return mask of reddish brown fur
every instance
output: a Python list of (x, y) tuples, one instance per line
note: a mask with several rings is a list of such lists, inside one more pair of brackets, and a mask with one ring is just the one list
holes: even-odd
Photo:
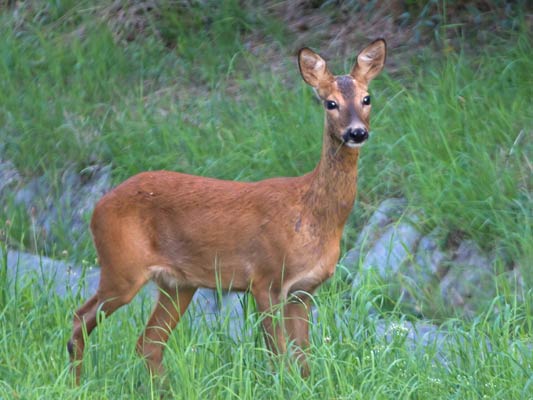
[(269, 315), (265, 315), (263, 323), (269, 348), (273, 351), (286, 351), (286, 335), (297, 345), (296, 354), (304, 375), (309, 372), (303, 351), (308, 344), (308, 315), (309, 297), (302, 293), (313, 293), (316, 288), (333, 274), (339, 255), (339, 245), (344, 225), (352, 208), (356, 193), (358, 149), (343, 144), (342, 135), (347, 128), (359, 124), (368, 130), (370, 106), (362, 106), (362, 98), (367, 95), (367, 83), (382, 69), (385, 55), (385, 42), (379, 39), (361, 52), (351, 75), (335, 78), (318, 55), (307, 48), (300, 51), (299, 64), (304, 80), (315, 88), (322, 100), (335, 100), (339, 106), (339, 110), (327, 110), (321, 160), (315, 170), (301, 177), (269, 179), (253, 183), (226, 181), (165, 171), (141, 173), (127, 180), (103, 197), (96, 207), (90, 224), (101, 267), (100, 289), (75, 313), (73, 334), (69, 346), (78, 382), (84, 347), (83, 324), (89, 334), (96, 327), (98, 309), (109, 315), (119, 307), (128, 303), (148, 280), (154, 279), (162, 289), (158, 301), (144, 333), (138, 340), (138, 350), (145, 358), (152, 373), (162, 373), (162, 349), (172, 329), (186, 309), (196, 289), (204, 287), (252, 291), (260, 312), (267, 313), (283, 303), (284, 327), (276, 326)]

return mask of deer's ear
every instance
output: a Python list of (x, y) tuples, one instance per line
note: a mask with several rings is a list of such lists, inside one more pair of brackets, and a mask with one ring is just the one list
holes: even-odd
[(316, 89), (323, 83), (333, 80), (333, 76), (328, 69), (325, 60), (319, 55), (308, 48), (303, 48), (299, 51), (298, 58), (298, 63), (301, 75), (305, 82)]
[(386, 54), (386, 43), (384, 39), (377, 39), (360, 52), (350, 74), (355, 79), (368, 83), (382, 71), (385, 62)]

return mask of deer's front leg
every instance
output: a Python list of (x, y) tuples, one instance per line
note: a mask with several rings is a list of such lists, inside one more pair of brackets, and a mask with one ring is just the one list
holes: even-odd
[(262, 323), (264, 331), (266, 343), (270, 351), (271, 351), (275, 354), (286, 353), (286, 343), (282, 327), (280, 322), (276, 321), (275, 315), (279, 311), (280, 298), (280, 294), (278, 290), (274, 290), (271, 288), (254, 288), (252, 291), (255, 299), (258, 311), (262, 314)]
[(284, 325), (290, 340), (294, 346), (292, 350), (296, 361), (299, 363), (302, 376), (306, 377), (310, 374), (305, 352), (309, 346), (309, 323), (310, 301), (310, 296), (306, 293), (302, 293), (297, 295), (293, 295), (289, 298), (287, 303), (284, 307)]

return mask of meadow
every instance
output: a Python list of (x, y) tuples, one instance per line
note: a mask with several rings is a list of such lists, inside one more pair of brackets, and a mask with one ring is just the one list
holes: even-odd
[[(187, 315), (171, 337), (166, 352), (169, 398), (264, 399), (370, 399), (406, 398), (533, 399), (533, 179), (533, 107), (533, 58), (531, 24), (520, 12), (507, 29), (487, 33), (483, 46), (461, 38), (435, 46), (419, 46), (401, 59), (390, 49), (394, 70), (385, 72), (372, 83), (372, 138), (363, 148), (359, 165), (358, 197), (342, 242), (343, 252), (350, 248), (359, 229), (383, 198), (405, 196), (410, 207), (425, 217), (420, 223), (427, 232), (438, 226), (451, 236), (469, 237), (496, 255), (495, 270), (518, 264), (524, 282), (521, 294), (503, 287), (486, 310), (469, 320), (450, 317), (439, 321), (446, 343), (409, 344), (402, 323), (419, 317), (403, 313), (379, 283), (368, 278), (357, 292), (339, 273), (316, 293), (317, 320), (312, 325), (311, 376), (304, 381), (287, 360), (269, 358), (264, 346), (253, 305), (249, 308), (242, 339), (233, 338), (223, 315), (212, 330)], [(167, 169), (227, 179), (252, 181), (275, 176), (295, 176), (312, 170), (320, 157), (323, 111), (299, 76), (291, 43), (294, 37), (277, 17), (234, 2), (167, 2), (149, 17), (130, 8), (119, 14), (108, 1), (99, 3), (64, 1), (0, 7), (0, 158), (11, 161), (26, 179), (43, 175), (60, 191), (61, 176), (68, 167), (81, 171), (93, 165), (111, 165), (114, 184), (143, 170)], [(152, 302), (146, 298), (115, 314), (90, 336), (81, 387), (72, 387), (65, 344), (70, 334), (72, 313), (84, 300), (78, 292), (63, 298), (36, 286), (34, 276), (15, 278), (7, 272), (6, 246), (42, 252), (27, 233), (32, 220), (7, 197), (0, 211), (3, 257), (0, 261), (0, 399), (82, 398), (86, 399), (159, 398), (159, 388), (151, 384), (142, 360), (135, 355), (135, 342), (149, 314)], [(89, 236), (75, 248), (66, 232), (48, 255), (66, 254), (80, 264), (91, 264), (95, 257)], [(330, 58), (335, 73), (346, 72), (368, 39), (354, 39), (352, 56)], [(389, 334), (376, 334), (384, 320)], [(321, 53), (321, 43), (312, 46)]]

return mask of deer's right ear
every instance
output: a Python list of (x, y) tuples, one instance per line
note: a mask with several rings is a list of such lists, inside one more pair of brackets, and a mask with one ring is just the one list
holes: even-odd
[(333, 80), (333, 76), (328, 69), (325, 60), (320, 57), (319, 55), (308, 48), (302, 48), (298, 54), (298, 63), (301, 75), (305, 82), (317, 90), (321, 82)]

